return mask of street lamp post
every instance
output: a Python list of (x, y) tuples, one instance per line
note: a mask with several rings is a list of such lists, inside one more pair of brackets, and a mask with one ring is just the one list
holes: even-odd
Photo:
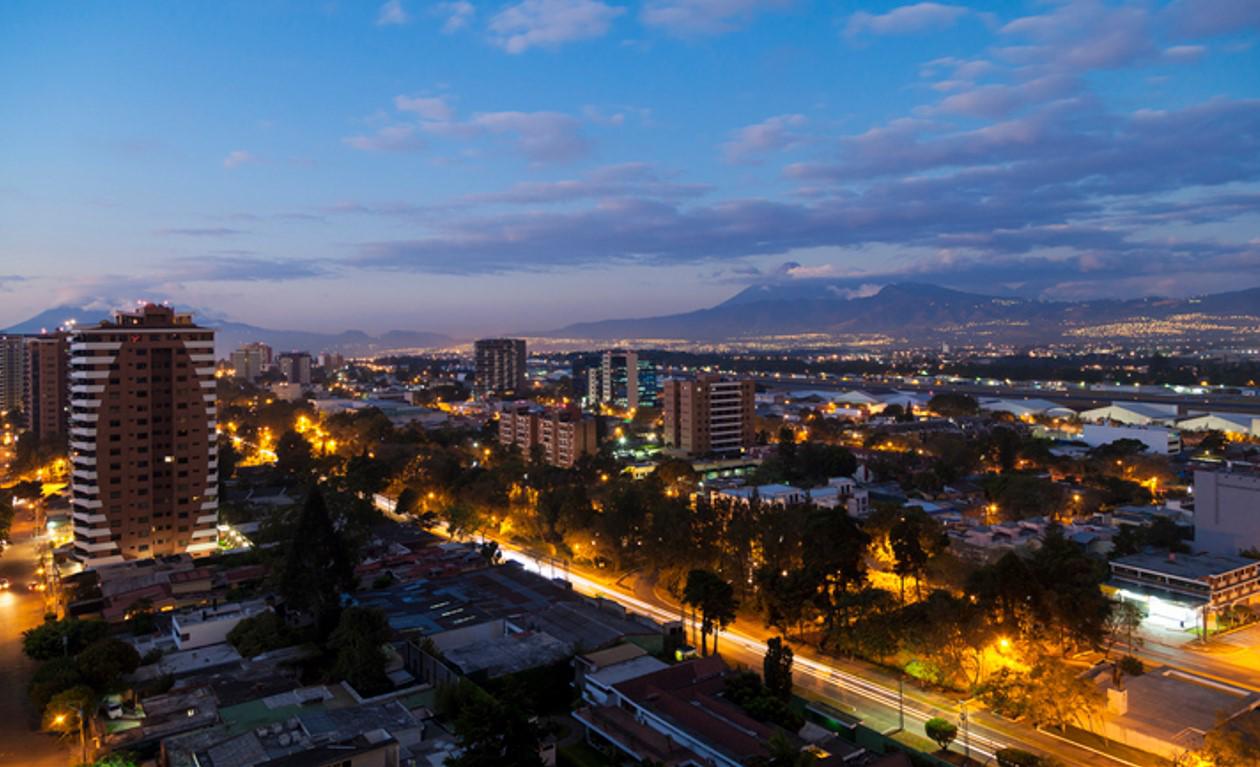
[(963, 727), (964, 755), (967, 762), (970, 762), (969, 731), (969, 719), (967, 711), (967, 705), (968, 701), (964, 700), (961, 704), (962, 709), (960, 717), (961, 723)]

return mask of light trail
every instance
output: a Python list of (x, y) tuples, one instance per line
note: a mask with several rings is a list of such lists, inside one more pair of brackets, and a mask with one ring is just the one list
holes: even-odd
[[(552, 578), (561, 576), (580, 592), (596, 596), (602, 596), (657, 620), (674, 621), (682, 618), (677, 613), (644, 601), (573, 572), (541, 561), (528, 553), (499, 544), (503, 560), (516, 562), (546, 577), (545, 569), (550, 569)], [(899, 696), (896, 690), (843, 671), (807, 657), (796, 656), (793, 668), (804, 670), (809, 676), (825, 685), (831, 685), (895, 710), (899, 709)], [(971, 750), (987, 759), (994, 759), (996, 751), (1009, 745), (973, 731), (969, 735)], [(760, 641), (737, 632), (725, 632), (721, 635), (727, 641), (755, 654), (764, 652)], [(924, 711), (912, 705), (912, 699), (905, 699), (902, 705), (906, 718), (924, 722), (936, 715), (934, 711)]]

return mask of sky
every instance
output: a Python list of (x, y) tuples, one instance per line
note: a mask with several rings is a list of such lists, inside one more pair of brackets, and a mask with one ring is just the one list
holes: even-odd
[(458, 335), (546, 330), (581, 321), (675, 313), (717, 304), (750, 285), (825, 279), (857, 296), (894, 282), (928, 282), (982, 293), (1060, 299), (1211, 293), (1260, 284), (1260, 3), (1234, 0), (911, 3), (828, 0), (257, 0), (209, 2), (9, 0), (0, 4), (0, 328), (49, 308), (168, 300), (210, 315), (276, 328), (438, 331)]

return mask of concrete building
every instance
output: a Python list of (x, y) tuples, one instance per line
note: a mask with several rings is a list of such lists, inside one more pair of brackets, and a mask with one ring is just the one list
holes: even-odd
[(581, 456), (595, 453), (598, 449), (595, 419), (584, 415), (574, 408), (560, 408), (544, 409), (522, 402), (505, 404), (499, 412), (499, 442), (504, 446), (516, 446), (528, 458), (536, 445), (540, 447), (547, 462), (554, 466), (571, 468)]
[(702, 375), (692, 379), (671, 379), (664, 382), (662, 393), (664, 416), (664, 443), (678, 453), (690, 456), (700, 456), (712, 453), (736, 453), (753, 446), (755, 439), (755, 386), (754, 381), (731, 379), (716, 375)]
[(1214, 554), (1235, 555), (1245, 549), (1260, 548), (1260, 474), (1238, 471), (1213, 471), (1201, 470), (1195, 472), (1194, 496), (1195, 500), (1195, 547)]
[(474, 345), (474, 390), (478, 397), (499, 396), (522, 393), (526, 390), (527, 349), (525, 339), (478, 339)]
[(72, 495), (75, 556), (89, 566), (129, 559), (181, 553), (209, 554), (217, 547), (217, 454), (214, 331), (194, 324), (190, 314), (178, 314), (168, 307), (150, 304), (133, 313), (116, 312), (112, 321), (73, 330), (70, 337)]
[(308, 387), (311, 383), (311, 357), (309, 353), (303, 352), (295, 352), (279, 355), (279, 369), (286, 382)]
[(25, 397), (27, 353), (25, 337), (20, 335), (0, 335), (0, 413), (23, 409)]
[(226, 642), (228, 634), (243, 620), (272, 609), (262, 601), (234, 602), (215, 607), (188, 610), (171, 615), (171, 638), (178, 650), (190, 650)]
[(1214, 628), (1216, 613), (1222, 609), (1240, 604), (1250, 604), (1260, 601), (1260, 561), (1235, 556), (1141, 553), (1110, 560), (1111, 574), (1105, 588), (1121, 599), (1141, 603), (1147, 608), (1148, 618), (1164, 625), (1179, 628), (1191, 628), (1199, 624), (1210, 630)]
[(270, 369), (273, 363), (273, 352), (271, 347), (261, 342), (255, 342), (245, 345), (232, 352), (230, 360), (235, 378), (241, 379), (252, 383), (262, 374)]
[(69, 355), (68, 336), (59, 332), (27, 338), (27, 355), (25, 397), (24, 409), (27, 427), (40, 440), (62, 440), (67, 436), (69, 425)]
[(1157, 455), (1171, 455), (1181, 451), (1181, 440), (1177, 430), (1154, 425), (1121, 425), (1086, 423), (1083, 428), (1081, 440), (1091, 447), (1097, 447), (1121, 440), (1135, 440), (1144, 444), (1151, 453)]

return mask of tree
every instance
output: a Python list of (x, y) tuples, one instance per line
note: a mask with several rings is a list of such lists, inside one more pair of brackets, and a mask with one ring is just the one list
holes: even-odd
[(276, 445), (276, 467), (279, 472), (290, 478), (299, 478), (309, 475), (314, 465), (312, 446), (303, 435), (292, 430), (283, 433)]
[(141, 659), (136, 649), (130, 644), (118, 639), (107, 637), (95, 641), (81, 652), (76, 659), (82, 678), (96, 690), (100, 692), (105, 692), (118, 681), (120, 677), (133, 672), (139, 667)]
[(928, 408), (939, 415), (948, 418), (971, 416), (976, 415), (979, 411), (979, 404), (975, 398), (965, 394), (947, 393), (943, 393), (932, 396), (928, 403)]
[(1260, 722), (1253, 711), (1219, 723), (1205, 734), (1203, 753), (1217, 767), (1239, 767), (1260, 764)]
[(85, 685), (80, 685), (54, 695), (49, 701), (43, 712), (42, 718), (43, 728), (50, 731), (65, 733), (77, 733), (81, 725), (93, 714), (97, 699), (96, 691)]
[(62, 620), (47, 620), (41, 625), (23, 632), (23, 649), (26, 655), (34, 660), (43, 661), (64, 656), (75, 656), (91, 643), (106, 636), (108, 632), (108, 626), (103, 622), (67, 618)]
[(361, 694), (372, 696), (388, 690), (391, 686), (385, 671), (388, 660), (383, 647), (390, 637), (390, 628), (384, 611), (378, 608), (348, 607), (342, 611), (336, 628), (330, 638), (329, 645), (336, 653), (333, 675), (350, 683)]
[(767, 640), (767, 647), (763, 660), (763, 678), (764, 684), (770, 693), (786, 701), (790, 699), (793, 685), (792, 676), (792, 669), (794, 658), (793, 650), (787, 645), (782, 637), (772, 637)]
[(734, 620), (739, 605), (731, 585), (716, 574), (706, 570), (697, 569), (689, 571), (683, 593), (683, 603), (701, 612), (701, 655), (707, 655), (707, 636), (714, 634), (714, 643), (713, 652), (717, 654), (718, 642), (717, 634)]
[(519, 706), (498, 701), (482, 693), (462, 702), (454, 729), (461, 751), (460, 755), (446, 760), (449, 767), (542, 767), (543, 763), (539, 753), (543, 732)]
[(260, 613), (242, 620), (228, 633), (227, 640), (243, 657), (253, 657), (262, 653), (288, 646), (293, 643), (292, 633), (277, 614), (270, 610)]
[(915, 576), (916, 593), (921, 597), (921, 583), (929, 561), (947, 547), (949, 541), (940, 525), (921, 509), (903, 509), (901, 516), (889, 531), (889, 544), (894, 557), (894, 573), (898, 576), (902, 603), (905, 601), (904, 584), (906, 577)]
[(767, 755), (754, 762), (755, 767), (810, 767), (815, 764), (817, 758), (814, 753), (804, 750), (793, 742), (781, 731), (776, 731), (767, 742)]
[(802, 548), (802, 562), (804, 570), (810, 574), (815, 586), (815, 599), (825, 611), (828, 630), (833, 629), (842, 615), (844, 627), (849, 625), (848, 592), (866, 579), (865, 560), (870, 539), (848, 515), (825, 509), (813, 509), (808, 514), (806, 525), (807, 529)]
[(958, 734), (958, 726), (940, 717), (933, 717), (925, 722), (925, 732), (930, 739), (937, 743), (941, 751), (946, 751)]
[(407, 516), (413, 513), (417, 506), (419, 499), (418, 493), (412, 487), (407, 487), (402, 490), (398, 497), (395, 508), (395, 514), (402, 516)]
[(341, 601), (341, 594), (352, 586), (353, 573), (347, 545), (333, 524), (319, 486), (312, 486), (299, 516), (279, 573), (279, 590), (287, 608), (309, 612), (314, 617), (320, 637), (326, 637), (336, 624)]
[(56, 657), (41, 664), (35, 672), (28, 688), (28, 696), (34, 710), (42, 712), (54, 695), (82, 684), (82, 679), (78, 665), (73, 658)]
[(1135, 603), (1124, 601), (1117, 601), (1112, 604), (1105, 625), (1105, 634), (1104, 657), (1109, 656), (1111, 650), (1119, 641), (1124, 641), (1128, 652), (1134, 652), (1134, 633), (1139, 629), (1144, 617), (1141, 609)]

